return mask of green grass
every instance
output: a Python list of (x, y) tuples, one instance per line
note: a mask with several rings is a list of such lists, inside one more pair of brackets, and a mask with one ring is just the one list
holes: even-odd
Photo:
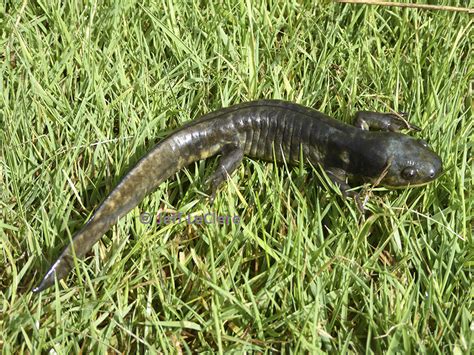
[[(266, 1), (261, 5), (248, 1), (225, 1), (220, 5), (193, 1), (132, 2), (94, 2), (79, 6), (77, 1), (29, 3), (0, 4), (0, 59), (0, 157), (0, 348), (5, 352), (186, 352), (210, 351), (371, 352), (467, 353), (472, 347), (473, 186), (472, 23), (467, 14), (365, 6)], [(308, 105), (346, 122), (357, 109), (409, 111), (413, 123), (424, 128), (417, 136), (426, 138), (443, 159), (446, 174), (424, 188), (370, 191), (366, 215), (362, 217), (351, 200), (343, 200), (318, 172), (308, 167), (289, 168), (247, 159), (230, 181), (221, 188), (213, 207), (207, 203), (202, 186), (216, 161), (200, 162), (165, 183), (115, 226), (66, 280), (38, 296), (30, 293), (49, 265), (129, 167), (168, 132), (186, 122), (214, 109), (257, 98), (282, 98)], [(150, 228), (140, 223), (138, 216), (143, 211), (155, 212), (163, 208), (198, 214), (210, 211), (223, 215), (239, 215), (241, 223), (228, 226), (175, 224)], [(465, 1), (449, 1), (444, 4), (465, 6)]]

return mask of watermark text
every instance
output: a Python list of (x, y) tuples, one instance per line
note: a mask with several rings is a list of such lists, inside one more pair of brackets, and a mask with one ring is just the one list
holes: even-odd
[(202, 214), (191, 214), (179, 212), (168, 213), (164, 212), (152, 213), (144, 212), (139, 215), (140, 223), (147, 224), (163, 225), (183, 223), (199, 225), (206, 224), (216, 224), (223, 225), (240, 224), (240, 217), (237, 215), (232, 216), (228, 215), (220, 215), (216, 213), (210, 212)]

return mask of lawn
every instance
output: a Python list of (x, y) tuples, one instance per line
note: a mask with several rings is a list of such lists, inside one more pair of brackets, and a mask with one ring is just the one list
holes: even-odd
[[(30, 2), (24, 1), (0, 4), (0, 205), (0, 351), (33, 353), (198, 352), (299, 352), (364, 353), (375, 352), (468, 353), (472, 348), (474, 288), (472, 284), (473, 250), (473, 91), (472, 21), (468, 13), (360, 5), (287, 1), (150, 1)], [(131, 166), (157, 142), (179, 126), (217, 108), (260, 98), (286, 99), (310, 106), (348, 123), (356, 110), (406, 111), (422, 131), (413, 135), (427, 140), (444, 162), (444, 175), (426, 187), (392, 190), (364, 185), (357, 190), (367, 199), (365, 213), (361, 213), (352, 199), (344, 199), (317, 168), (279, 165), (248, 159), (219, 191), (213, 205), (209, 205), (203, 185), (217, 163), (215, 159), (198, 162), (171, 178), (111, 229), (67, 278), (39, 295), (30, 293), (59, 253)], [(144, 225), (140, 214), (176, 211), (194, 217), (208, 213), (238, 217), (238, 223), (218, 224), (177, 223)], [(441, 4), (464, 7), (469, 2), (451, 0)]]

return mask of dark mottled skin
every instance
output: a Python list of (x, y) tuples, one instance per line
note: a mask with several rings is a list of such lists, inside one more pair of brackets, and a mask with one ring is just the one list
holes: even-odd
[[(271, 161), (286, 162), (292, 164), (298, 162), (301, 156), (315, 166), (321, 165), (345, 195), (350, 195), (347, 177), (371, 182), (378, 181), (384, 185), (394, 187), (424, 184), (438, 177), (442, 170), (442, 163), (438, 155), (431, 150), (425, 142), (396, 132), (402, 129), (418, 129), (396, 115), (371, 112), (360, 112), (356, 114), (354, 127), (333, 119), (315, 110), (294, 103), (272, 100), (265, 100), (240, 104), (210, 113), (178, 130), (159, 143), (131, 169), (100, 206), (92, 217), (76, 235), (49, 270), (40, 284), (33, 292), (39, 292), (53, 285), (55, 277), (60, 280), (72, 269), (74, 255), (81, 259), (112, 225), (122, 216), (128, 212), (165, 180), (190, 163), (216, 155), (221, 154), (219, 166), (209, 179), (212, 200), (217, 188), (238, 166), (244, 156)], [(379, 131), (368, 131), (372, 127)]]

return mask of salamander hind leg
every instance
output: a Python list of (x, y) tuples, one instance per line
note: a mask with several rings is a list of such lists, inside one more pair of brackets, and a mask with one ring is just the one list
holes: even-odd
[(411, 124), (407, 121), (408, 114), (404, 112), (397, 113), (383, 113), (367, 111), (360, 111), (355, 114), (353, 125), (363, 130), (376, 130), (398, 132), (401, 130), (411, 130), (420, 131), (421, 129), (415, 125)]
[(210, 204), (212, 204), (215, 198), (216, 193), (218, 188), (236, 169), (242, 161), (244, 154), (243, 149), (235, 146), (226, 146), (222, 151), (220, 160), (217, 168), (207, 180), (205, 184), (207, 186), (210, 188), (209, 194), (210, 198)]

